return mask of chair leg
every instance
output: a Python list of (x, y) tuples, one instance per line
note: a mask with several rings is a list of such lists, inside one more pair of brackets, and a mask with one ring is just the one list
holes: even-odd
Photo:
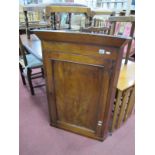
[(44, 70), (45, 69), (41, 68), (42, 77), (44, 78)]
[(128, 44), (126, 56), (125, 61), (125, 66), (128, 62), (128, 61), (131, 49), (132, 42), (131, 40)]
[(26, 85), (25, 77), (24, 77), (23, 73), (23, 69), (21, 65), (19, 63), (19, 68), (22, 80), (24, 86), (25, 85)]
[(32, 71), (30, 68), (27, 68), (27, 74), (28, 82), (30, 87), (31, 95), (35, 95), (34, 90), (32, 83), (31, 75)]

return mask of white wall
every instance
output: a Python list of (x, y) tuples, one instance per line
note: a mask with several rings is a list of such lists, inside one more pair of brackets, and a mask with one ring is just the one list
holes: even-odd
[(82, 4), (87, 5), (87, 0), (74, 0), (74, 3)]
[(55, 3), (60, 2), (60, 0), (43, 0), (43, 3)]
[[(54, 3), (66, 1), (64, 0), (42, 0), (44, 4), (45, 3)], [(24, 4), (24, 0), (19, 0), (19, 4)]]

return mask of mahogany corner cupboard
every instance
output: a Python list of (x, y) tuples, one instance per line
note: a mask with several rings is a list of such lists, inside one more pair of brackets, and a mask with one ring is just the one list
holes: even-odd
[(82, 135), (99, 140), (103, 141), (107, 137), (109, 124), (110, 120), (111, 109), (113, 104), (121, 63), (123, 53), (123, 49), (125, 45), (131, 39), (122, 38), (111, 36), (95, 34), (81, 33), (74, 32), (38, 30), (33, 32), (40, 38), (42, 44), (43, 60), (44, 64), (46, 84), (50, 119), (50, 124), (55, 127), (67, 130)]

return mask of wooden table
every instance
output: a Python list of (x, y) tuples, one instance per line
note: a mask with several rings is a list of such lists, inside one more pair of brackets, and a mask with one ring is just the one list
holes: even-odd
[[(42, 60), (42, 51), (41, 42), (39, 38), (34, 34), (32, 34), (30, 35), (30, 39), (28, 39), (26, 34), (22, 34), (21, 36), (20, 34), (22, 42), (24, 47), (28, 50), (28, 52), (32, 54), (37, 58), (40, 60)], [(59, 32), (71, 32), (71, 30), (59, 30)], [(79, 33), (79, 31), (74, 31), (74, 33)]]
[(21, 39), (24, 47), (28, 50), (28, 52), (32, 54), (37, 58), (40, 60), (42, 60), (42, 51), (41, 42), (38, 37), (34, 34), (31, 35), (30, 39), (27, 39), (27, 35), (23, 34), (25, 35), (21, 35)]
[(117, 84), (117, 88), (114, 105), (114, 111), (112, 121), (112, 126), (111, 131), (113, 131), (121, 126), (130, 116), (133, 110), (135, 102), (135, 63), (131, 61), (128, 61), (128, 64), (125, 65), (123, 59), (121, 69), (119, 76), (118, 82)]
[(122, 91), (134, 85), (135, 83), (135, 63), (131, 61), (128, 62), (128, 65), (125, 65), (124, 63), (125, 59), (124, 61), (123, 59), (121, 69), (118, 82), (117, 87), (118, 89)]

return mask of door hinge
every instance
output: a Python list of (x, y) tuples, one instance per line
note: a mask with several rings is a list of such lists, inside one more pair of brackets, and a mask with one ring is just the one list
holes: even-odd
[(102, 121), (98, 121), (97, 125), (100, 126), (104, 125), (103, 124), (103, 122)]

